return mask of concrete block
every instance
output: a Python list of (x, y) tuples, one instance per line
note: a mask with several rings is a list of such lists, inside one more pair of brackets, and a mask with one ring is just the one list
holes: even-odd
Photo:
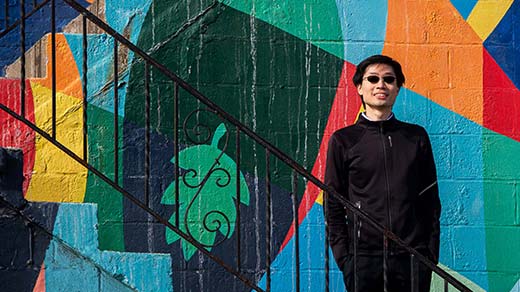
[(75, 249), (82, 254), (89, 257), (96, 257), (98, 248), (97, 219), (97, 206), (93, 204), (71, 204), (65, 203), (60, 205), (60, 208), (58, 212), (54, 229), (53, 234)]
[(447, 181), (443, 180), (439, 182), (439, 194), (442, 207), (441, 224), (446, 225), (465, 225), (482, 226), (484, 223), (484, 195), (482, 182), (476, 181)]
[(516, 214), (517, 210), (516, 206), (517, 204), (516, 200), (515, 185), (513, 182), (501, 181), (487, 181), (484, 183), (485, 211), (485, 218), (486, 226), (501, 226), (499, 225), (510, 226), (515, 225), (517, 222)]
[(453, 227), (454, 262), (453, 269), (460, 272), (465, 271), (485, 271), (489, 269), (488, 263), (486, 261), (486, 251), (485, 244), (486, 232), (483, 227), (473, 227), (466, 226), (462, 227)]
[(448, 179), (453, 177), (452, 154), (452, 142), (450, 137), (445, 135), (431, 135), (430, 138), (434, 155), (434, 157), (437, 169), (437, 173), (438, 179)]
[(472, 179), (477, 180), (482, 178), (482, 158), (481, 135), (452, 135), (451, 137), (453, 145), (452, 146), (452, 161), (454, 178), (459, 179)]
[(520, 153), (520, 143), (507, 137), (491, 133), (491, 131), (487, 131), (483, 137), (482, 143), (483, 159), (483, 174), (486, 179), (513, 180), (520, 180), (520, 167), (517, 162), (518, 158), (518, 153)]
[(440, 249), (439, 262), (448, 267), (453, 267), (454, 263), (454, 253), (452, 229), (454, 227), (448, 226), (441, 226)]

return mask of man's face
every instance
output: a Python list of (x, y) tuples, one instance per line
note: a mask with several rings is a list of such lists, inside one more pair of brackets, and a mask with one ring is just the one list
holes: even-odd
[(361, 84), (357, 86), (358, 93), (363, 96), (364, 101), (366, 105), (367, 110), (374, 109), (382, 111), (391, 111), (399, 91), (396, 80), (394, 71), (392, 67), (386, 64), (372, 64), (367, 67), (363, 76), (363, 80)]

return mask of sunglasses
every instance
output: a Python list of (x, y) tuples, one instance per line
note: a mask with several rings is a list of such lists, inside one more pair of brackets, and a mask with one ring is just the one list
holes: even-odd
[[(362, 78), (365, 79), (369, 82), (373, 84), (375, 84), (379, 82), (381, 78), (379, 76), (373, 75), (372, 75)], [(396, 79), (396, 77), (392, 76), (386, 76), (382, 77), (383, 81), (388, 84), (392, 84)]]

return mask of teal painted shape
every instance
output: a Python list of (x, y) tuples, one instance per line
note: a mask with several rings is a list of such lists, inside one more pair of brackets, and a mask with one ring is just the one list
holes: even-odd
[[(299, 245), (300, 255), (300, 291), (304, 292), (325, 291), (325, 283), (324, 260), (325, 256), (324, 245), (324, 240), (325, 236), (323, 210), (321, 205), (315, 203), (300, 225)], [(271, 266), (271, 291), (296, 291), (294, 262), (295, 254), (295, 237), (293, 236), (281, 252), (277, 255), (275, 260)], [(342, 273), (338, 268), (333, 259), (332, 253), (329, 247), (330, 269), (330, 277), (329, 288), (331, 292), (345, 292)], [(265, 290), (266, 287), (266, 276), (265, 273), (257, 285)]]
[[(150, 7), (152, 0), (127, 0), (123, 1), (117, 0), (107, 0), (105, 3), (107, 23), (115, 30), (122, 35), (129, 36), (130, 41), (135, 44), (140, 34), (142, 25)], [(127, 63), (131, 65), (131, 62)]]
[[(45, 258), (46, 276), (46, 286), (49, 291), (97, 291), (97, 279), (100, 275), (96, 268), (97, 265), (110, 274), (103, 276), (106, 286), (116, 285), (115, 281), (108, 281), (105, 277), (115, 277), (123, 283), (140, 291), (173, 291), (171, 272), (171, 258), (169, 254), (155, 254), (100, 251), (97, 247), (97, 206), (93, 204), (73, 204), (65, 203), (60, 205), (56, 218), (53, 234), (74, 250), (61, 248), (55, 240), (50, 245)], [(76, 284), (83, 289), (63, 289), (67, 287), (75, 287)], [(95, 283), (95, 288), (89, 289), (89, 283)], [(81, 284), (84, 280), (88, 283)]]
[[(236, 204), (237, 194), (235, 190), (236, 186), (236, 163), (218, 148), (219, 142), (227, 131), (224, 124), (220, 124), (214, 134), (211, 145), (199, 145), (186, 148), (179, 153), (179, 167), (187, 171), (180, 180), (179, 189), (179, 222), (181, 231), (191, 235), (209, 250), (215, 245), (217, 230), (227, 239), (233, 235), (236, 218)], [(197, 250), (194, 246), (183, 239), (176, 233), (166, 227), (166, 240), (168, 244), (182, 240), (183, 255), (187, 262)], [(240, 203), (249, 205), (250, 195), (246, 181), (242, 173), (240, 173)], [(168, 187), (165, 191), (161, 203), (169, 205), (175, 205), (175, 180)], [(175, 225), (175, 211), (169, 221)], [(209, 175), (207, 180), (203, 185), (204, 179), (207, 174)], [(175, 157), (170, 161), (175, 164)]]
[[(113, 53), (114, 39), (108, 35), (102, 34), (96, 35), (87, 35), (87, 41), (88, 45), (87, 50), (87, 64), (88, 68), (87, 77), (87, 90), (88, 94), (87, 101), (92, 104), (108, 112), (114, 113), (114, 98), (113, 75), (114, 70), (113, 57)], [(83, 37), (79, 34), (65, 34), (69, 46), (76, 63), (80, 77), (83, 78)], [(120, 71), (118, 95), (119, 101), (118, 112), (120, 116), (124, 116), (124, 105), (126, 98), (126, 91), (129, 75), (128, 71), (124, 72)]]
[(439, 182), (440, 197), (442, 205), (441, 225), (441, 248), (440, 261), (486, 290), (488, 289), (488, 279), (486, 273), (471, 273), (476, 270), (487, 271), (484, 207), (483, 156), (482, 139), (483, 127), (453, 112), (406, 88), (402, 88), (394, 107), (394, 112), (398, 119), (424, 126), (430, 135), (436, 163)]
[(452, 5), (456, 8), (461, 16), (466, 20), (470, 14), (474, 7), (478, 1), (479, 0), (451, 0)]
[(46, 291), (105, 291), (124, 292), (135, 291), (133, 288), (117, 280), (111, 275), (101, 269), (92, 262), (87, 260), (80, 254), (72, 250), (56, 240), (52, 239), (46, 254), (45, 263), (45, 285)]
[(354, 64), (357, 64), (369, 56), (376, 54), (381, 54), (383, 48), (386, 35), (386, 31), (388, 8), (386, 0), (357, 1), (355, 0), (336, 0), (336, 3), (341, 25), (344, 43), (344, 60)]

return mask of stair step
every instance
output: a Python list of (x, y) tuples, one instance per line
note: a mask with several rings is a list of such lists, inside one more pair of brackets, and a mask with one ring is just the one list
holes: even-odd
[[(75, 286), (78, 281), (90, 285), (103, 282), (107, 285), (115, 285), (122, 289), (127, 287), (118, 286), (96, 271), (94, 267), (98, 266), (109, 273), (118, 280), (140, 291), (172, 291), (171, 264), (170, 254), (139, 253), (104, 251), (98, 250), (97, 205), (90, 204), (61, 203), (56, 217), (53, 234), (60, 239), (73, 250), (64, 249), (56, 239), (52, 240), (46, 255), (44, 263), (45, 267), (45, 284), (49, 291), (62, 291), (61, 288), (69, 287), (73, 282)], [(96, 291), (98, 290), (81, 289), (85, 291)]]

